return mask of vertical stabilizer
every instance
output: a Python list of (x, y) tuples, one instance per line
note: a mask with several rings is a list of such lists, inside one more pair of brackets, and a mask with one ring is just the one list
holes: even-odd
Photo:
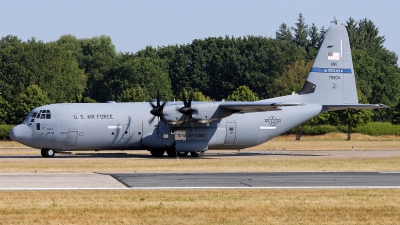
[(320, 48), (314, 63), (311, 69), (306, 82), (302, 90), (298, 95), (303, 95), (305, 101), (309, 103), (317, 103), (323, 105), (348, 104), (358, 104), (358, 100), (353, 66), (349, 40), (348, 34), (345, 26), (341, 25), (331, 25), (327, 31), (323, 42)]

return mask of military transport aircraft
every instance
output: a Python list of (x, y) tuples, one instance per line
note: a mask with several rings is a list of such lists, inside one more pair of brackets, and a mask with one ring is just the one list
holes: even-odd
[(161, 102), (158, 92), (156, 100), (149, 103), (66, 103), (45, 105), (32, 110), (21, 125), (14, 126), (10, 132), (10, 137), (14, 140), (28, 146), (40, 149), (42, 157), (52, 157), (58, 152), (81, 150), (149, 150), (153, 156), (162, 156), (166, 151), (169, 156), (186, 156), (189, 152), (193, 157), (201, 156), (206, 150), (215, 149), (241, 149), (261, 144), (293, 128), (326, 111), (339, 110), (349, 108), (357, 109), (388, 108), (385, 104), (359, 104), (358, 100), (353, 66), (348, 35), (344, 25), (331, 25), (328, 30), (302, 90), (297, 94), (251, 102), (192, 102), (192, 96), (180, 102)]

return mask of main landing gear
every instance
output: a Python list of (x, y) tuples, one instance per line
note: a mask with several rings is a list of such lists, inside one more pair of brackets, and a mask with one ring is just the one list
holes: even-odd
[(43, 148), (42, 150), (41, 148), (41, 153), (42, 157), (54, 157), (55, 153), (56, 153), (55, 150), (51, 149), (49, 149)]
[(185, 157), (190, 153), (192, 157), (199, 157), (203, 156), (203, 155), (205, 151), (200, 151), (182, 152), (176, 152), (175, 149), (165, 150), (167, 151), (158, 149), (152, 149), (154, 150), (150, 150), (151, 155), (155, 157), (162, 157), (166, 151), (169, 157), (177, 157), (175, 156), (181, 157)]

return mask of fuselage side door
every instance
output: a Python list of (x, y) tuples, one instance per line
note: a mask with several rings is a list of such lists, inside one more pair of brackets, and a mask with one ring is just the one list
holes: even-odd
[(236, 136), (236, 123), (234, 122), (227, 122), (226, 125), (226, 136), (224, 144), (234, 144), (234, 143)]

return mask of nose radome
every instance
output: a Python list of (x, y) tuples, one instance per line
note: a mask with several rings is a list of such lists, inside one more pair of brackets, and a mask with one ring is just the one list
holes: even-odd
[(25, 144), (29, 143), (31, 141), (32, 133), (31, 129), (26, 125), (25, 124), (21, 124), (12, 128), (9, 134), (11, 139), (20, 143)]

